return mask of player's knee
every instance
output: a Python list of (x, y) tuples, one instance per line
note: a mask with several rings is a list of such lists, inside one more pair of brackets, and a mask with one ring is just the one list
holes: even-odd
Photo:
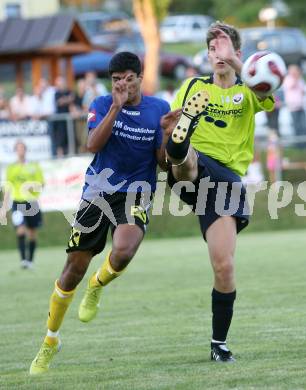
[(219, 257), (214, 259), (214, 271), (215, 275), (220, 281), (224, 281), (231, 280), (233, 277), (234, 271), (234, 267), (233, 260), (232, 256), (225, 256), (219, 255)]
[(68, 254), (68, 256), (67, 260), (61, 279), (62, 279), (70, 281), (75, 281), (75, 283), (77, 283), (82, 279), (86, 272), (91, 259), (91, 257), (90, 256), (86, 256), (81, 252), (72, 252)]
[(122, 245), (117, 245), (113, 247), (112, 252), (112, 260), (119, 265), (123, 263), (128, 263), (133, 257), (135, 255), (136, 249), (133, 245), (129, 244), (120, 244)]
[(194, 182), (196, 179), (198, 175), (197, 167), (190, 168), (188, 169), (184, 167), (182, 168), (178, 166), (173, 166), (172, 169), (173, 175), (177, 181), (187, 181)]

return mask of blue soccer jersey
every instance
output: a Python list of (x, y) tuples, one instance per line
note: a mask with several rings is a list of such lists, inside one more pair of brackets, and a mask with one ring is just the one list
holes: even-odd
[[(140, 104), (136, 106), (123, 106), (114, 123), (112, 133), (107, 143), (100, 151), (95, 154), (94, 158), (86, 172), (85, 183), (82, 198), (88, 200), (92, 200), (98, 196), (103, 192), (111, 193), (116, 192), (139, 192), (149, 190), (154, 192), (156, 188), (156, 169), (157, 163), (156, 154), (156, 150), (161, 147), (163, 134), (160, 124), (161, 116), (165, 114), (170, 110), (170, 106), (166, 101), (154, 97), (142, 96)], [(97, 97), (90, 106), (88, 117), (88, 127), (89, 131), (97, 127), (106, 115), (112, 103), (112, 95)]]

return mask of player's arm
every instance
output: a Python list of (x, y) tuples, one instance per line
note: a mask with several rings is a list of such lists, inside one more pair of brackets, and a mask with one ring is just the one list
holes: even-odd
[(11, 195), (11, 190), (10, 185), (6, 185), (3, 189), (4, 190), (3, 201), (1, 206), (1, 210), (2, 209), (6, 211), (8, 210), (8, 206), (10, 201)]
[(161, 119), (160, 124), (163, 131), (163, 136), (162, 143), (160, 148), (156, 150), (156, 155), (158, 164), (162, 170), (166, 170), (168, 169), (168, 165), (166, 159), (166, 153), (165, 151), (168, 140), (179, 119), (181, 115), (181, 109), (176, 109), (178, 110), (170, 111), (161, 117)]
[(7, 174), (7, 176), (5, 184), (3, 187), (3, 199), (2, 204), (0, 208), (0, 224), (5, 223), (7, 223), (6, 216), (7, 211), (9, 210), (9, 206), (11, 197), (12, 189), (12, 185), (10, 181), (9, 174)]
[(102, 149), (108, 141), (112, 133), (114, 123), (118, 114), (128, 98), (128, 93), (126, 81), (123, 79), (118, 81), (113, 85), (112, 92), (113, 101), (109, 110), (97, 127), (91, 130), (90, 130), (87, 141), (87, 147), (90, 152), (96, 153)]

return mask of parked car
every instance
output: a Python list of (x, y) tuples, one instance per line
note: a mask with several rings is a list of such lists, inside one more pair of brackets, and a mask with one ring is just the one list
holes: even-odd
[(106, 77), (108, 74), (108, 68), (110, 60), (113, 54), (112, 52), (102, 51), (94, 51), (87, 54), (76, 55), (72, 57), (72, 65), (74, 73), (77, 78), (83, 77), (85, 73), (91, 71), (95, 71), (99, 77)]
[(294, 28), (280, 28), (268, 29), (263, 27), (261, 28), (248, 28), (242, 30), (242, 39), (243, 45), (242, 49), (245, 53), (245, 57), (250, 55), (255, 51), (262, 50), (266, 50), (275, 52), (281, 55), (287, 65), (292, 64), (298, 64), (306, 69), (306, 36), (300, 29)]
[[(108, 73), (108, 68), (109, 62), (114, 53), (114, 52), (104, 51), (95, 51), (91, 53), (81, 55), (77, 55), (72, 58), (72, 64), (76, 77), (80, 77), (89, 71), (95, 71), (99, 77), (105, 77)], [(161, 52), (160, 57), (161, 75), (171, 77), (178, 79), (182, 79), (185, 77), (186, 71), (192, 64), (192, 59), (186, 56), (176, 54)], [(133, 52), (139, 56), (142, 61), (144, 59), (145, 47), (140, 34), (135, 33), (133, 34), (123, 36), (117, 43), (116, 52), (123, 51), (129, 51)]]
[[(242, 59), (243, 61), (256, 51), (264, 50), (276, 52), (281, 55), (287, 65), (292, 64), (299, 64), (306, 74), (306, 36), (300, 29), (294, 28), (270, 28), (260, 27), (258, 28), (248, 28), (240, 30), (242, 41)], [(201, 74), (207, 74), (212, 72), (207, 55), (207, 49), (203, 49), (193, 57), (193, 64)]]
[(161, 41), (167, 43), (186, 42), (190, 42), (203, 41), (206, 33), (209, 26), (213, 20), (210, 16), (204, 15), (179, 15), (173, 16), (166, 17), (160, 26)]
[(99, 12), (89, 12), (85, 13), (78, 14), (78, 19), (81, 25), (84, 29), (93, 44), (101, 46), (106, 49), (110, 50), (114, 50), (117, 46), (118, 42), (122, 36), (129, 34), (135, 30), (135, 23), (129, 17), (126, 13), (122, 12), (111, 13)]

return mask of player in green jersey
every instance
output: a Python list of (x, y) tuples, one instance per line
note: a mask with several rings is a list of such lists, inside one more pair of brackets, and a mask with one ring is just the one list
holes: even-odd
[(9, 204), (12, 199), (12, 221), (16, 231), (17, 242), (22, 268), (32, 268), (35, 250), (37, 245), (37, 229), (42, 225), (42, 217), (38, 202), (38, 198), (44, 183), (43, 173), (38, 163), (26, 161), (26, 145), (20, 140), (15, 143), (15, 150), (17, 157), (17, 161), (9, 165), (6, 170), (6, 183), (3, 204), (0, 211), (2, 218), (5, 216), (6, 212), (9, 208)]
[(210, 76), (188, 79), (179, 90), (172, 105), (172, 109), (182, 108), (182, 115), (167, 144), (168, 161), (172, 164), (168, 177), (169, 186), (178, 193), (177, 184), (181, 181), (187, 181), (189, 188), (183, 188), (178, 192), (181, 199), (190, 205), (199, 218), (202, 235), (207, 242), (210, 259), (214, 273), (214, 284), (212, 292), (212, 326), (211, 359), (220, 362), (231, 362), (235, 359), (225, 344), (233, 313), (233, 307), (236, 296), (236, 289), (234, 277), (234, 256), (237, 233), (248, 225), (248, 210), (244, 188), (240, 177), (244, 175), (253, 157), (255, 118), (255, 113), (263, 110), (268, 111), (273, 110), (274, 100), (272, 96), (262, 99), (247, 87), (239, 77), (242, 67), (240, 46), (241, 42), (239, 33), (234, 27), (216, 21), (209, 29), (207, 35), (208, 57), (214, 73)]

